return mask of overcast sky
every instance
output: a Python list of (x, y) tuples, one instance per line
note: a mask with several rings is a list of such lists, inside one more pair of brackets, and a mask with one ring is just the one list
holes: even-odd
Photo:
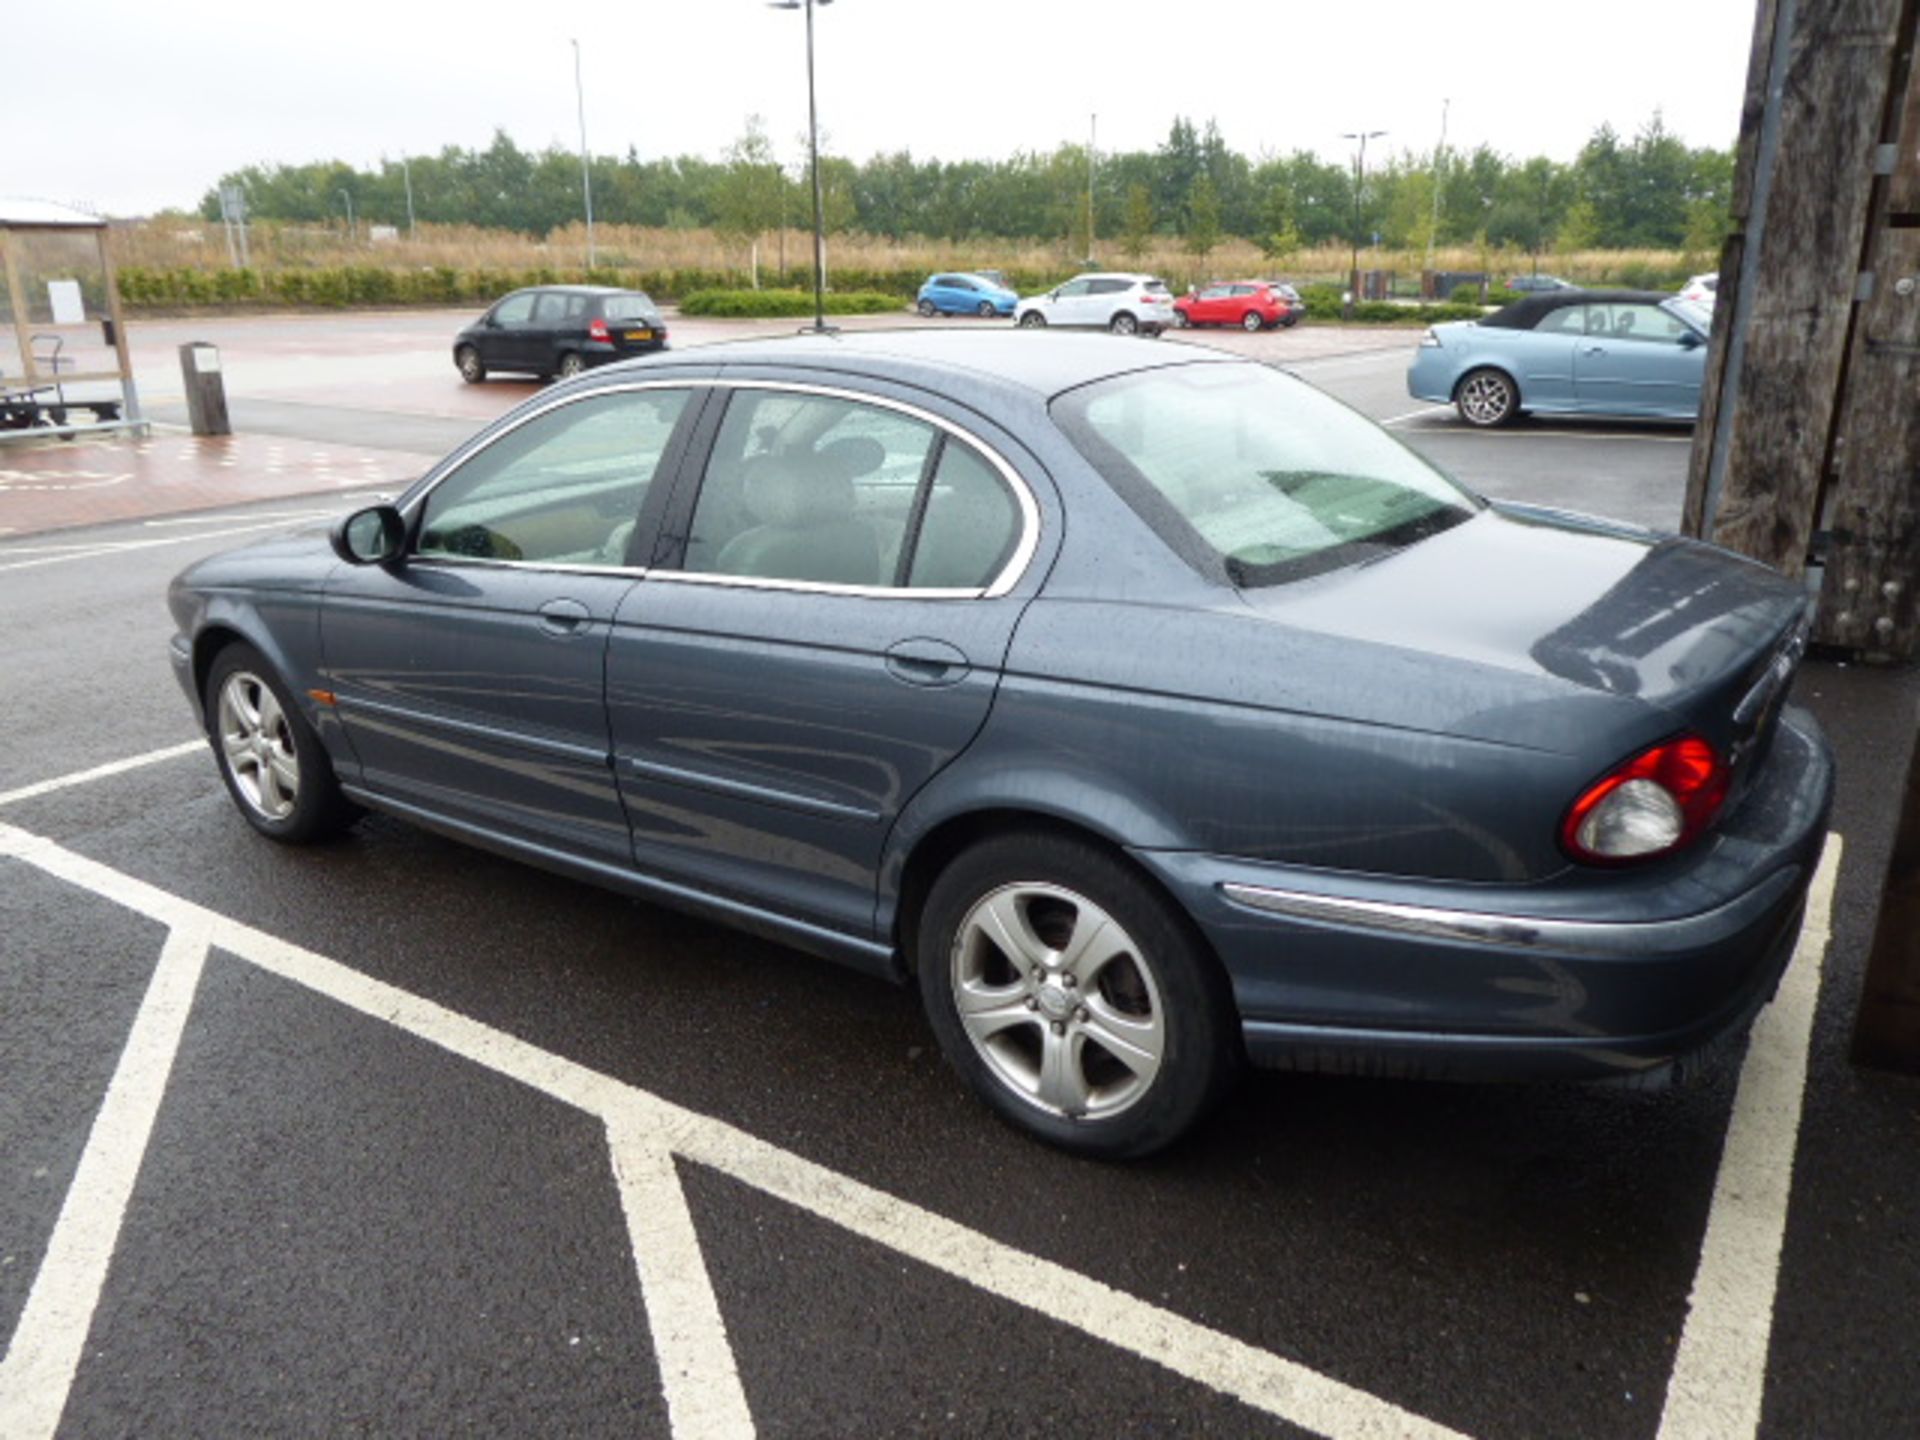
[[(1755, 0), (1541, 0), (1507, 8), (1408, 0), (1297, 4), (1202, 0), (1156, 5), (1067, 0), (837, 0), (816, 13), (820, 119), (835, 152), (857, 158), (902, 148), (921, 158), (987, 158), (1085, 140), (1095, 113), (1101, 150), (1154, 148), (1176, 115), (1217, 120), (1228, 145), (1250, 155), (1303, 148), (1344, 159), (1343, 131), (1387, 130), (1386, 149), (1430, 150), (1450, 99), (1449, 143), (1568, 160), (1602, 121), (1629, 136), (1657, 109), (1688, 144), (1726, 146), (1736, 137)], [(575, 0), (561, 5), (334, 0), (313, 4), (23, 0), (8, 7), (6, 81), (0, 85), (0, 194), (37, 196), (123, 215), (194, 204), (222, 173), (252, 162), (340, 159), (363, 167), (386, 157), (485, 145), (497, 125), (527, 148), (579, 144), (571, 44), (580, 39), (589, 146), (597, 153), (718, 155), (757, 111), (786, 158), (800, 157), (806, 121), (803, 17), (756, 0)]]

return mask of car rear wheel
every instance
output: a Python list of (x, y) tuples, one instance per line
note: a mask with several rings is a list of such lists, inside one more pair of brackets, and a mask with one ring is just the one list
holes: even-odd
[(1518, 415), (1518, 394), (1512, 379), (1500, 370), (1479, 369), (1469, 373), (1461, 382), (1456, 393), (1456, 407), (1462, 419), (1468, 424), (1482, 428), (1491, 428), (1509, 423)]
[(472, 345), (463, 345), (456, 351), (456, 365), (462, 377), (467, 383), (475, 384), (485, 381), (488, 373), (480, 361), (477, 351)]
[(930, 299), (920, 299), (916, 307), (917, 313), (923, 318), (933, 318), (937, 312), (937, 308)]
[(1020, 328), (1045, 328), (1048, 323), (1045, 316), (1038, 311), (1029, 311), (1020, 317), (1018, 324)]
[(243, 818), (262, 835), (286, 843), (306, 843), (332, 835), (347, 827), (360, 812), (341, 792), (325, 748), (261, 653), (247, 644), (235, 643), (220, 652), (209, 671), (204, 696), (204, 712), (222, 778)]
[(1014, 1126), (1077, 1154), (1117, 1158), (1146, 1154), (1176, 1140), (1212, 1105), (1239, 1068), (1241, 1049), (1228, 989), (1217, 964), (1177, 910), (1125, 863), (1089, 842), (1059, 834), (1006, 835), (964, 852), (935, 881), (921, 918), (917, 956), (922, 999), (946, 1057), (984, 1100)]
[(585, 370), (586, 364), (583, 357), (578, 352), (565, 352), (559, 359), (556, 372), (559, 379), (569, 379), (579, 375)]
[(996, 312), (993, 303), (989, 301), (981, 301), (976, 308), (976, 314), (982, 318), (992, 318)]
[(1251, 333), (1256, 332), (1264, 328), (1264, 322), (1260, 314), (1255, 311), (1249, 311), (1244, 315), (1241, 323), (1244, 331)]
[(1192, 323), (1187, 313), (1182, 310), (1176, 310), (1174, 316), (1174, 324), (1175, 328), (1183, 329), (1190, 328)]
[(1109, 330), (1116, 335), (1132, 335), (1137, 333), (1139, 325), (1135, 316), (1129, 312), (1123, 311), (1114, 314), (1109, 323)]

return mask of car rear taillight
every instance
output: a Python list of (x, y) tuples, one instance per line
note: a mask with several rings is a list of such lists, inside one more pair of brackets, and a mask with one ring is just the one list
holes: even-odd
[(611, 334), (605, 320), (600, 318), (595, 318), (590, 321), (588, 328), (589, 338), (596, 341), (607, 342), (611, 341)]
[(1716, 818), (1728, 794), (1731, 773), (1709, 742), (1693, 734), (1652, 746), (1620, 764), (1578, 796), (1562, 821), (1560, 841), (1569, 856), (1585, 863), (1614, 864), (1651, 858), (1677, 849), (1700, 835)]

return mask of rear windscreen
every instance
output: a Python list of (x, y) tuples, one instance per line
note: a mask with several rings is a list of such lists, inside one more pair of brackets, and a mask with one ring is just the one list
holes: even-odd
[(636, 294), (607, 297), (603, 303), (604, 316), (607, 320), (618, 321), (653, 318), (656, 314), (656, 308), (650, 298), (643, 294)]

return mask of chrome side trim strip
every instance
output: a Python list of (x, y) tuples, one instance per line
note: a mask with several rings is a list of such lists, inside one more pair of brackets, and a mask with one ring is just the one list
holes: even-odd
[(379, 702), (349, 694), (337, 696), (335, 708), (346, 719), (358, 716), (392, 720), (425, 729), (445, 731), (507, 745), (592, 766), (605, 767), (609, 762), (609, 755), (603, 750), (540, 736)]
[(628, 758), (625, 762), (627, 769), (638, 778), (656, 780), (835, 819), (877, 823), (881, 817), (879, 811), (750, 783), (706, 774), (656, 762)]
[(1738, 911), (1762, 911), (1789, 888), (1800, 873), (1798, 866), (1787, 866), (1722, 906), (1692, 915), (1652, 921), (1573, 920), (1454, 909), (1322, 894), (1234, 882), (1221, 882), (1217, 888), (1231, 902), (1254, 910), (1319, 923), (1357, 927), (1393, 934), (1513, 949), (1536, 949), (1565, 954), (1624, 956), (1640, 949), (1668, 952), (1688, 944), (1696, 931), (1702, 939)]

